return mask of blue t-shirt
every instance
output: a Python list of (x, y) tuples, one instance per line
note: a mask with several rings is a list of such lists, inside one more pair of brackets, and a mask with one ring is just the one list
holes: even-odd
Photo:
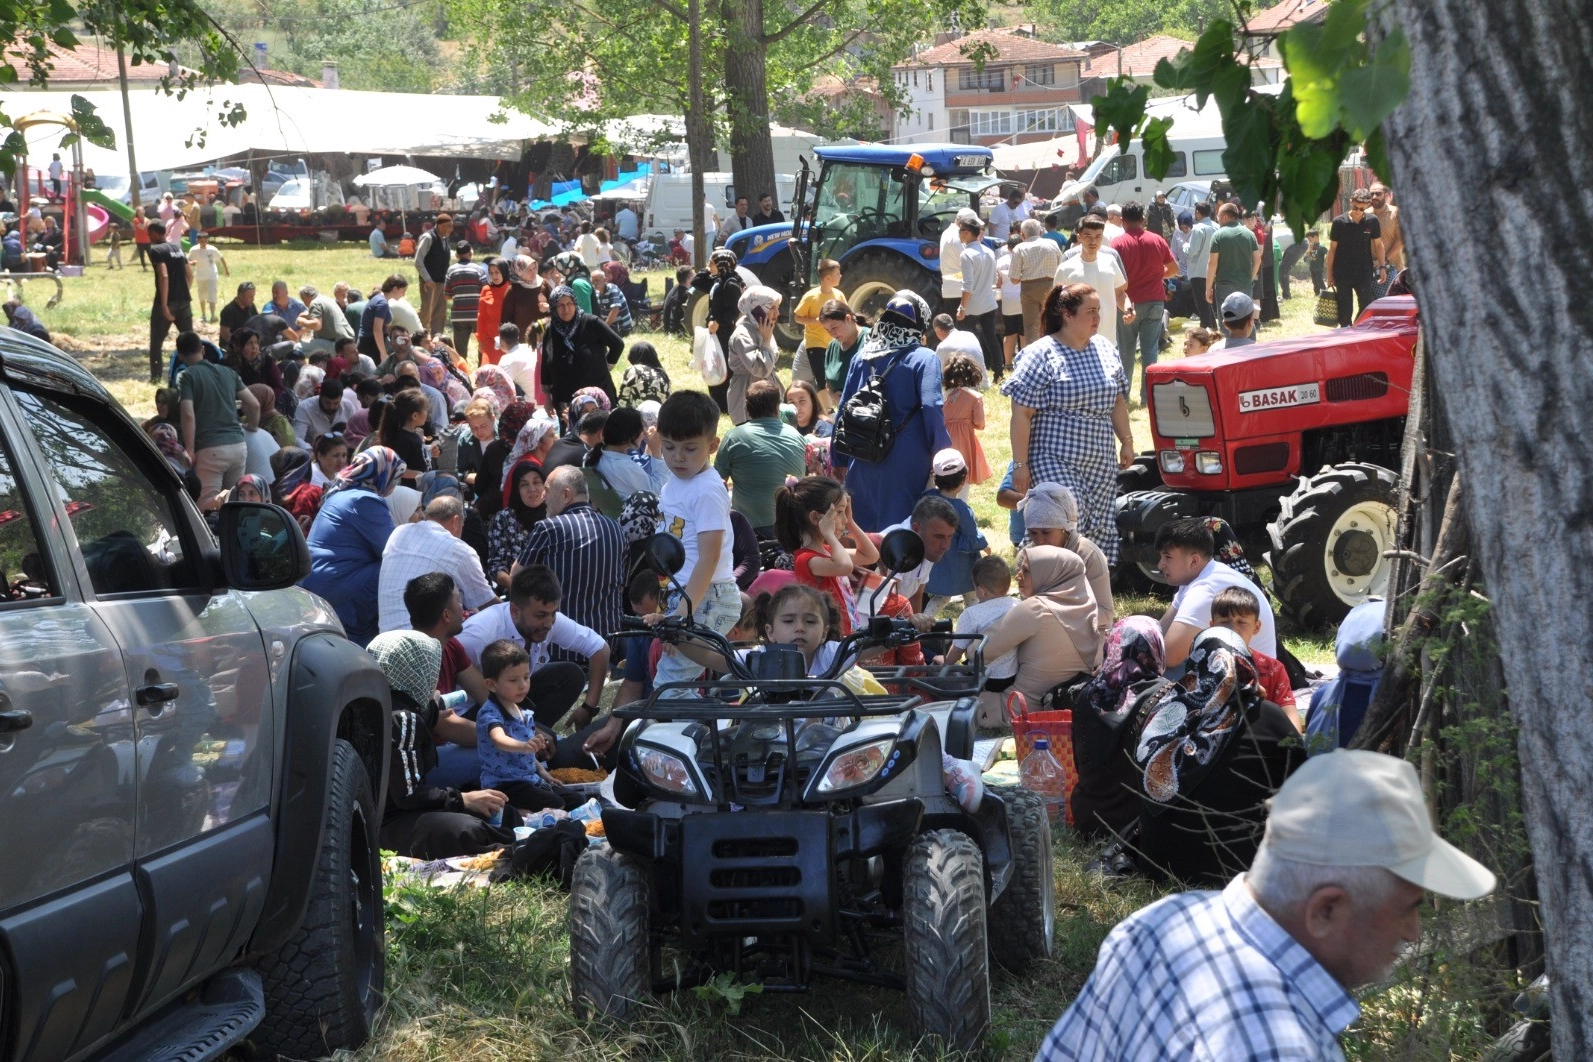
[[(1014, 547), (1020, 547), (1026, 535), (1026, 528), (1023, 516), (1017, 509), (1012, 509), (1009, 515), (1009, 537)], [(1015, 470), (1015, 465), (1009, 461), (1005, 476), (998, 487), (998, 491), (1012, 490)]]
[(501, 782), (528, 782), (534, 784), (543, 784), (537, 765), (537, 756), (528, 752), (506, 752), (494, 747), (490, 737), (492, 727), (501, 727), (508, 738), (528, 742), (537, 734), (537, 728), (530, 712), (522, 711), (519, 719), (512, 718), (493, 695), (477, 710), (476, 722), (480, 768), (480, 784), (485, 788), (490, 788)]

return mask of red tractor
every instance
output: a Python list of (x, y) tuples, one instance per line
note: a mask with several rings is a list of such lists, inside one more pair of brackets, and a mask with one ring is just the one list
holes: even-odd
[(1168, 521), (1189, 516), (1220, 515), (1233, 527), (1251, 558), (1264, 557), (1272, 569), (1272, 590), (1288, 616), (1305, 628), (1335, 623), (1354, 605), (1385, 590), (1389, 567), (1385, 554), (1396, 542), (1395, 490), (1417, 339), (1417, 310), (1413, 298), (1398, 295), (1373, 302), (1352, 327), (1304, 337), (1266, 342), (1153, 365), (1146, 374), (1155, 451), (1120, 473), (1117, 519), (1121, 540), (1119, 583), (1127, 590), (1165, 582), (1156, 569), (1155, 532)]

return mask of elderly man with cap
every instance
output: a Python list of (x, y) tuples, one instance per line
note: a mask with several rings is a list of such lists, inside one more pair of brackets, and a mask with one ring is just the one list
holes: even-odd
[(965, 207), (960, 210), (941, 235), (939, 243), (939, 262), (941, 277), (941, 311), (948, 314), (955, 314), (960, 304), (962, 292), (961, 255), (963, 248), (960, 225), (981, 223), (977, 211)]
[(1221, 892), (1200, 891), (1171, 896), (1135, 913), (1113, 930), (1101, 947), (1095, 972), (1041, 1045), (1035, 1061), (1288, 1058), (1343, 1059), (1337, 1037), (1360, 1016), (1351, 991), (1388, 978), (1404, 947), (1420, 939), (1420, 907), (1427, 891), (1462, 900), (1480, 899), (1494, 889), (1495, 875), (1436, 835), (1414, 767), (1400, 759), (1366, 751), (1340, 750), (1309, 759), (1272, 797), (1265, 834), (1248, 872), (1235, 877)]

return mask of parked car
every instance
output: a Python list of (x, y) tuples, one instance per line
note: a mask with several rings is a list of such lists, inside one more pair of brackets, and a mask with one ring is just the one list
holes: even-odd
[(220, 513), (218, 542), (169, 464), (96, 379), (68, 356), (14, 331), (0, 333), (0, 805), (0, 978), (6, 997), (0, 1052), (10, 1062), (75, 1062), (84, 1058), (212, 1060), (248, 1039), (257, 1057), (315, 1058), (365, 1041), (382, 995), (385, 956), (378, 830), (389, 752), (389, 689), (371, 658), (346, 638), (328, 605), (294, 585), (308, 569), (308, 551), (294, 518), (273, 505), (230, 503)]

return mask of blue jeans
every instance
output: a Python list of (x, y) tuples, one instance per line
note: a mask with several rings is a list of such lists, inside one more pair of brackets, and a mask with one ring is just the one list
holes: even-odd
[(1165, 303), (1161, 301), (1135, 303), (1135, 319), (1133, 324), (1123, 324), (1120, 318), (1118, 328), (1120, 354), (1125, 372), (1132, 381), (1136, 347), (1139, 351), (1141, 367), (1141, 401), (1148, 399), (1145, 389), (1144, 370), (1158, 360), (1163, 328)]
[[(734, 580), (712, 583), (702, 602), (694, 602), (694, 620), (722, 635), (727, 634), (739, 621), (741, 613), (741, 594)], [(677, 647), (666, 646), (655, 673), (654, 688), (658, 689), (670, 682), (689, 682), (702, 675), (704, 668), (677, 651), (671, 651)], [(690, 697), (692, 693), (685, 689), (664, 691), (660, 696), (666, 698)], [(663, 610), (672, 613), (679, 602), (679, 594), (671, 594)]]

